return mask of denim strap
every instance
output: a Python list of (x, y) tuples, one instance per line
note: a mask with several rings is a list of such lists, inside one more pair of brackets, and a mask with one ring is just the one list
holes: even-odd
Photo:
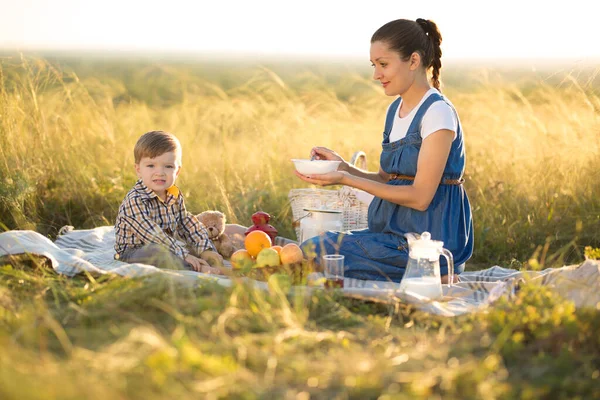
[(389, 141), (389, 136), (391, 132), (393, 125), (395, 115), (398, 109), (399, 105), (401, 101), (401, 97), (398, 97), (390, 106), (386, 118), (384, 132), (383, 137), (384, 135), (383, 141), (384, 143)]
[(420, 131), (421, 122), (424, 116), (427, 111), (432, 104), (438, 101), (443, 100), (441, 95), (434, 93), (429, 95), (425, 101), (421, 105), (417, 111), (407, 131), (408, 132)]

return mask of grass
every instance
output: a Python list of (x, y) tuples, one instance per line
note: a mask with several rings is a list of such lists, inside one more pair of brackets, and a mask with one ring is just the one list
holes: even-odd
[[(514, 300), (502, 299), (490, 312), (450, 319), (423, 314), (407, 306), (392, 307), (346, 299), (330, 293), (286, 295), (262, 292), (241, 283), (225, 288), (210, 284), (190, 288), (164, 278), (131, 279), (79, 277), (72, 279), (51, 274), (42, 260), (24, 257), (0, 260), (0, 399), (210, 398), (355, 399), (452, 398), (600, 398), (599, 317), (596, 309), (579, 309), (546, 289), (528, 283)], [(376, 169), (384, 114), (389, 101), (369, 78), (369, 70), (355, 65), (291, 65), (278, 64), (223, 66), (212, 63), (37, 58), (12, 55), (3, 58), (0, 67), (0, 223), (7, 229), (34, 229), (52, 238), (65, 223), (81, 228), (112, 224), (121, 200), (134, 181), (132, 147), (141, 133), (155, 128), (173, 131), (184, 146), (184, 168), (179, 181), (191, 210), (220, 209), (230, 221), (247, 225), (254, 210), (268, 211), (281, 234), (293, 237), (287, 192), (304, 184), (293, 178), (290, 159), (306, 155), (315, 143), (332, 147), (346, 157), (359, 149), (366, 151), (370, 169)], [(472, 202), (475, 225), (475, 253), (467, 269), (499, 265), (516, 268), (539, 268), (582, 262), (585, 253), (592, 258), (600, 246), (600, 113), (597, 70), (581, 68), (531, 71), (448, 67), (445, 91), (458, 109), (466, 134), (468, 160), (466, 188)]]

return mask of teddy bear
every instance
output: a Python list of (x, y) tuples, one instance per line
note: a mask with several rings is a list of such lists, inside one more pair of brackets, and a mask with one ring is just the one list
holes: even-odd
[(218, 252), (220, 254), (225, 258), (229, 259), (235, 250), (232, 241), (227, 234), (224, 233), (226, 222), (226, 218), (225, 214), (219, 211), (209, 210), (196, 215), (197, 219), (205, 226), (208, 232), (209, 236)]

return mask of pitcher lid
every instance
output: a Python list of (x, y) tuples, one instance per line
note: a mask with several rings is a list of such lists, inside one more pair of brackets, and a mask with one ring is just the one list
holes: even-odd
[(431, 234), (428, 232), (423, 232), (418, 239), (413, 237), (413, 239), (409, 241), (409, 250), (421, 254), (428, 254), (436, 251), (443, 248), (443, 241), (431, 240)]

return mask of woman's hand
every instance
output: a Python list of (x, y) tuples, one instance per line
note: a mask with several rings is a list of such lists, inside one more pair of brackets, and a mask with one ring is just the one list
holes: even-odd
[(295, 171), (295, 174), (302, 180), (309, 183), (321, 186), (326, 186), (331, 185), (342, 184), (342, 181), (348, 173), (344, 171), (335, 171), (324, 174), (313, 174), (309, 176), (300, 174), (299, 172)]
[(346, 162), (339, 154), (334, 151), (324, 147), (314, 147), (311, 151), (311, 159), (322, 160), (339, 161)]

